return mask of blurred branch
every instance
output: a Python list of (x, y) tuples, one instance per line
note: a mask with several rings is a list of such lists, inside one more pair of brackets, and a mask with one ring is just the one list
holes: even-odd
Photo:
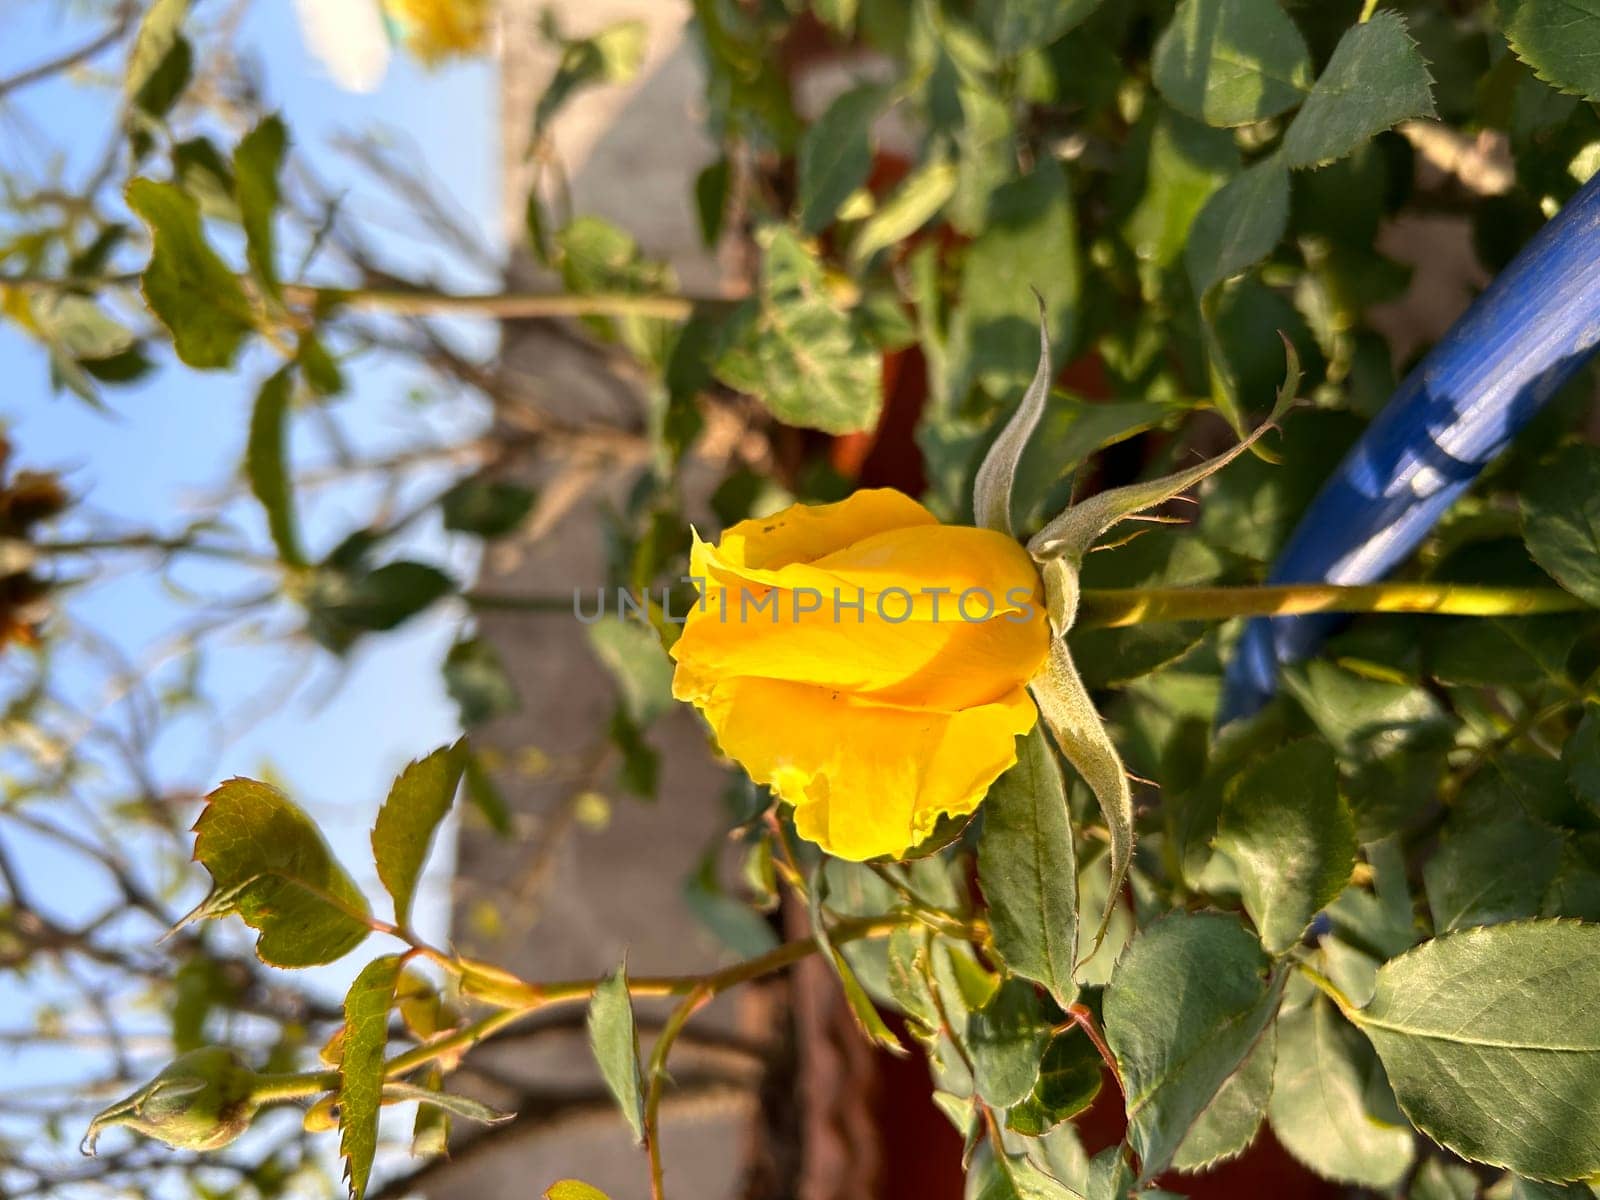
[(0, 98), (86, 63), (117, 44), (132, 30), (138, 5), (126, 2), (121, 7), (113, 24), (104, 31), (86, 42), (55, 57), (36, 64), (0, 81)]

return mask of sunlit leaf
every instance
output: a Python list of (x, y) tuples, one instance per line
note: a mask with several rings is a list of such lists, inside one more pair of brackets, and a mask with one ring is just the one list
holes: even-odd
[(236, 277), (205, 241), (196, 202), (176, 185), (137, 178), (128, 185), (127, 202), (149, 227), (153, 241), (152, 257), (142, 276), (142, 289), (146, 302), (172, 335), (175, 349), (182, 362), (199, 369), (228, 368), (254, 324), (253, 311)]
[(635, 1019), (624, 965), (608, 976), (596, 987), (589, 1006), (587, 1024), (590, 1046), (603, 1078), (633, 1132), (635, 1143), (642, 1142), (644, 1135), (644, 1096)]
[(1289, 167), (1315, 166), (1345, 156), (1371, 137), (1407, 119), (1433, 116), (1435, 112), (1429, 70), (1409, 33), (1403, 18), (1391, 9), (1380, 9), (1368, 20), (1347, 30), (1284, 136), (1282, 152)]
[(395, 780), (372, 828), (371, 842), (378, 875), (394, 901), (395, 922), (404, 928), (408, 923), (415, 889), (436, 830), (451, 807), (463, 773), (467, 751), (464, 741), (458, 741), (409, 764)]
[(1239, 870), (1245, 907), (1269, 953), (1281, 954), (1293, 946), (1318, 912), (1342, 892), (1355, 865), (1356, 835), (1353, 820), (1338, 787), (1336, 762), (1330, 749), (1322, 741), (1306, 740), (1286, 746), (1256, 762), (1234, 779), (1225, 793), (1216, 845), (1228, 854)]
[(1018, 763), (996, 781), (985, 804), (978, 850), (979, 882), (989, 909), (989, 922), (995, 948), (1008, 971), (1045, 985), (1060, 1005), (1070, 1004), (1077, 994), (1074, 972), (1077, 931), (1076, 862), (1065, 792), (1059, 768), (1042, 729), (1036, 726), (1019, 744)]
[(384, 1085), (384, 1056), (387, 1044), (388, 1019), (401, 964), (400, 956), (390, 955), (373, 960), (359, 973), (345, 997), (343, 1054), (338, 1068), (339, 1088), (337, 1096), (340, 1134), (340, 1151), (352, 1200), (360, 1200), (367, 1188), (377, 1144), (379, 1115)]
[(316, 826), (276, 788), (248, 779), (234, 778), (212, 791), (195, 826), (195, 858), (213, 878), (212, 891), (192, 916), (212, 918), (236, 914), (259, 933), (255, 949), (264, 962), (283, 967), (299, 967), (334, 961), (358, 945), (368, 934), (366, 899), (334, 857)]
[(1269, 961), (1254, 937), (1233, 916), (1176, 911), (1147, 927), (1127, 946), (1103, 995), (1105, 1037), (1118, 1062), (1124, 1083), (1130, 1144), (1141, 1159), (1145, 1179), (1158, 1175), (1169, 1163), (1207, 1106), (1254, 1049), (1276, 1008), (1277, 990), (1271, 984)]
[(1564, 1181), (1587, 1178), (1600, 1172), (1600, 1007), (1593, 1000), (1600, 983), (1600, 925), (1535, 920), (1462, 930), (1425, 943), (1379, 968), (1373, 1000), (1364, 1008), (1347, 1012), (1377, 1048), (1402, 1109), (1418, 1128), (1465, 1159), (1506, 1167), (1530, 1178)]
[(1184, 0), (1157, 42), (1152, 60), (1154, 81), (1168, 101), (1189, 116), (1217, 126), (1238, 126), (1264, 119), (1302, 102), (1311, 85), (1310, 56), (1298, 29), (1276, 0)]

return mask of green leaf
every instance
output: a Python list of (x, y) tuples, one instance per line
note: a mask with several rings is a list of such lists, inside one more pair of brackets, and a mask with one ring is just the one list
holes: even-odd
[(1030, 1094), (1008, 1111), (1006, 1119), (1007, 1127), (1026, 1136), (1037, 1137), (1088, 1108), (1098, 1094), (1102, 1085), (1104, 1066), (1097, 1050), (1080, 1029), (1075, 1029), (1052, 1037), (1040, 1061), (1038, 1078)]
[(338, 1106), (341, 1154), (352, 1200), (361, 1200), (368, 1184), (376, 1147), (385, 1073), (384, 1058), (387, 1043), (388, 1019), (402, 962), (398, 955), (387, 955), (369, 962), (352, 984), (345, 998), (343, 1048), (339, 1064)]
[(280, 202), (279, 175), (287, 145), (287, 131), (279, 117), (269, 116), (262, 119), (239, 143), (233, 159), (236, 196), (241, 220), (247, 239), (246, 252), (251, 271), (266, 291), (276, 297), (280, 292), (274, 249), (273, 221)]
[(270, 533), (281, 560), (289, 566), (301, 566), (306, 562), (299, 543), (288, 455), (288, 434), (293, 382), (293, 369), (286, 365), (268, 378), (259, 390), (251, 415), (246, 455), (246, 468), (252, 492), (265, 510)]
[(1251, 1145), (1265, 1115), (1272, 1088), (1277, 1049), (1277, 1026), (1270, 1025), (1244, 1062), (1224, 1083), (1187, 1133), (1173, 1159), (1173, 1169), (1189, 1172), (1201, 1171), (1242, 1154)]
[(999, 56), (1009, 59), (1025, 51), (1044, 47), (1087, 19), (1101, 4), (1103, 0), (985, 0), (979, 7), (980, 18)]
[(511, 816), (503, 796), (480, 757), (469, 749), (464, 771), (464, 778), (468, 797), (495, 833), (503, 838), (510, 836), (512, 827)]
[(1044, 1172), (1023, 1157), (1002, 1152), (997, 1153), (987, 1141), (979, 1146), (968, 1172), (966, 1195), (973, 1200), (1082, 1200), (1079, 1193)]
[(334, 653), (344, 653), (363, 633), (390, 631), (456, 590), (453, 580), (433, 566), (400, 560), (367, 572), (326, 563), (314, 573), (304, 599), (309, 615), (308, 629), (313, 638)]
[(1379, 968), (1374, 998), (1365, 1008), (1346, 1012), (1377, 1048), (1402, 1109), (1419, 1130), (1464, 1158), (1507, 1168), (1530, 1178), (1563, 1181), (1588, 1178), (1600, 1171), (1600, 1007), (1593, 1000), (1600, 983), (1600, 925), (1563, 921), (1531, 921), (1462, 930), (1425, 943)]
[(989, 908), (988, 917), (995, 950), (1009, 972), (1043, 984), (1063, 1008), (1075, 1000), (1077, 989), (1073, 976), (1077, 928), (1075, 855), (1063, 779), (1043, 730), (1037, 726), (1019, 743), (1017, 764), (995, 782), (986, 801), (978, 847), (979, 882)]
[(720, 239), (724, 224), (731, 176), (731, 167), (727, 156), (721, 156), (697, 173), (694, 188), (697, 216), (703, 244), (708, 248), (714, 247)]
[(315, 825), (277, 789), (250, 779), (234, 778), (211, 792), (195, 825), (195, 858), (212, 876), (212, 891), (189, 918), (214, 918), (236, 914), (259, 933), (255, 948), (262, 961), (280, 967), (300, 967), (335, 961), (360, 943), (369, 933), (365, 898), (332, 854)]
[(255, 328), (251, 306), (233, 273), (204, 240), (197, 203), (174, 184), (136, 178), (127, 186), (127, 203), (149, 228), (153, 242), (152, 258), (142, 274), (142, 291), (147, 304), (172, 335), (176, 353), (185, 364), (198, 369), (229, 368), (243, 340)]
[(1369, 138), (1407, 119), (1435, 116), (1431, 76), (1400, 15), (1386, 8), (1348, 30), (1341, 38), (1327, 66), (1285, 134), (1281, 152), (1290, 167), (1310, 167), (1333, 161), (1351, 152)]
[(463, 728), (472, 729), (498, 717), (519, 711), (520, 702), (515, 686), (492, 644), (480, 638), (473, 637), (456, 642), (447, 653), (442, 668), (447, 692), (458, 707)]
[(1203, 298), (1215, 285), (1249, 269), (1271, 253), (1286, 232), (1290, 192), (1288, 172), (1276, 155), (1250, 167), (1213, 194), (1194, 221), (1185, 250), (1185, 265), (1196, 295)]
[(1600, 809), (1600, 704), (1590, 703), (1584, 706), (1582, 718), (1562, 749), (1562, 760), (1569, 784), (1575, 793), (1593, 808)]
[(823, 912), (828, 888), (827, 875), (820, 869), (812, 874), (808, 897), (812, 933), (839, 981), (847, 1003), (858, 1027), (868, 1040), (897, 1055), (905, 1055), (905, 1048), (884, 1021), (849, 964), (830, 940)]
[(1423, 879), (1435, 929), (1439, 933), (1470, 926), (1485, 925), (1541, 915), (1541, 906), (1561, 864), (1564, 840), (1560, 832), (1529, 816), (1518, 804), (1475, 805), (1451, 816), (1439, 846), (1423, 867)]
[(464, 770), (467, 752), (465, 742), (460, 740), (409, 764), (395, 780), (371, 831), (371, 842), (378, 875), (394, 901), (395, 922), (403, 928), (408, 926), (413, 896), (435, 832), (452, 805)]
[(642, 1143), (644, 1136), (644, 1093), (635, 1020), (626, 975), (626, 965), (622, 964), (596, 987), (588, 1009), (587, 1024), (590, 1047), (605, 1082), (632, 1130), (636, 1144)]
[(1407, 1200), (1476, 1200), (1480, 1192), (1479, 1181), (1475, 1173), (1469, 1168), (1460, 1164), (1447, 1163), (1431, 1158), (1423, 1163), (1412, 1179), (1407, 1195)]
[(1041, 1058), (1052, 1031), (1033, 985), (1016, 977), (1003, 980), (985, 1005), (969, 1013), (965, 1041), (971, 1056), (977, 1094), (993, 1108), (1006, 1108), (1023, 1100), (1032, 1093), (1041, 1073)]
[(190, 5), (189, 0), (155, 0), (145, 12), (142, 18), (129, 55), (124, 81), (124, 95), (153, 116), (163, 116), (177, 95), (174, 90), (163, 105), (151, 93), (164, 68), (170, 71), (173, 53), (184, 53), (176, 49), (183, 41), (181, 30)]
[(875, 427), (882, 404), (880, 359), (828, 291), (820, 261), (791, 229), (770, 225), (756, 235), (764, 256), (757, 297), (744, 303), (727, 324), (728, 341), (712, 367), (718, 379), (730, 387), (752, 394), (783, 423), (835, 433), (855, 432)]
[(1600, 99), (1600, 59), (1593, 51), (1600, 38), (1600, 9), (1579, 0), (1498, 0), (1499, 25), (1515, 55), (1533, 69), (1538, 78), (1567, 93), (1583, 96), (1591, 100)]
[(1600, 448), (1574, 445), (1565, 448), (1530, 476), (1521, 497), (1524, 534), (1529, 551), (1537, 563), (1569, 592), (1600, 608)]
[(1151, 924), (1128, 944), (1103, 994), (1104, 1036), (1117, 1060), (1124, 1083), (1130, 1144), (1141, 1159), (1145, 1180), (1162, 1173), (1226, 1080), (1241, 1066), (1265, 1031), (1276, 1004), (1278, 990), (1269, 983), (1271, 965), (1256, 939), (1231, 915), (1177, 911)]
[(1054, 160), (1045, 160), (1027, 175), (1003, 184), (991, 194), (982, 230), (966, 251), (950, 335), (950, 355), (960, 378), (978, 381), (994, 395), (1022, 389), (1035, 374), (1039, 355), (1037, 296), (1044, 298), (1050, 342), (1063, 351), (1071, 346), (1076, 325), (1081, 277), (1076, 221), (1066, 177)]
[(644, 622), (617, 616), (601, 617), (587, 626), (586, 631), (592, 649), (616, 682), (624, 710), (637, 727), (647, 726), (672, 706), (671, 683), (674, 667), (653, 628)]
[(939, 212), (954, 193), (957, 179), (957, 168), (945, 158), (934, 158), (925, 162), (912, 171), (863, 223), (849, 249), (849, 261), (858, 268), (880, 251), (897, 245), (919, 230)]
[(1268, 1119), (1277, 1138), (1293, 1156), (1321, 1176), (1334, 1181), (1386, 1191), (1405, 1177), (1414, 1156), (1414, 1134), (1407, 1125), (1383, 1119), (1369, 1107), (1370, 1079), (1382, 1071), (1370, 1049), (1325, 999), (1313, 997), (1306, 1004), (1284, 1011), (1278, 1021), (1278, 1055)]
[(642, 64), (648, 47), (649, 28), (642, 20), (626, 20), (612, 25), (591, 37), (560, 40), (561, 56), (554, 74), (535, 106), (532, 135), (535, 140), (542, 136), (555, 116), (578, 93), (591, 86), (622, 83), (632, 79)]
[(717, 869), (719, 857), (714, 849), (703, 857), (696, 870), (684, 882), (683, 892), (685, 903), (699, 921), (725, 945), (742, 959), (757, 957), (777, 947), (778, 940), (769, 923), (748, 904), (725, 891), (718, 878)]
[(545, 1200), (611, 1200), (606, 1194), (589, 1184), (573, 1179), (559, 1181), (551, 1185), (544, 1193)]
[(1229, 784), (1222, 803), (1217, 844), (1239, 869), (1244, 906), (1269, 953), (1282, 954), (1296, 944), (1312, 919), (1344, 889), (1354, 868), (1357, 843), (1353, 819), (1338, 789), (1337, 769), (1332, 751), (1323, 741), (1307, 740), (1290, 744), (1257, 761)]
[(1152, 61), (1154, 82), (1165, 98), (1184, 114), (1215, 126), (1237, 126), (1264, 120), (1300, 103), (1312, 84), (1309, 52), (1294, 22), (1283, 12), (1276, 0), (1183, 0), (1156, 44)]
[(1151, 271), (1164, 272), (1181, 258), (1196, 218), (1211, 197), (1239, 171), (1240, 154), (1230, 131), (1206, 126), (1169, 109), (1159, 110), (1148, 134), (1148, 147), (1144, 163), (1144, 186), (1136, 204), (1121, 223), (1121, 235), (1140, 262), (1141, 289), (1152, 296), (1163, 284)]
[(885, 103), (886, 94), (883, 88), (869, 85), (850, 89), (836, 98), (801, 138), (798, 154), (798, 218), (801, 231), (814, 235), (828, 226), (847, 197), (866, 182), (871, 167), (872, 151), (869, 136), (872, 123)]
[(519, 528), (534, 506), (536, 494), (529, 488), (506, 481), (470, 477), (453, 487), (441, 498), (440, 505), (445, 529), (472, 534), (488, 539), (506, 536)]

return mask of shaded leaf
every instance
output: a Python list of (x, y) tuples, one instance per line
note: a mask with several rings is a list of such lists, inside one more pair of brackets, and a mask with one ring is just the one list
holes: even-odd
[(1589, 446), (1568, 446), (1530, 476), (1521, 497), (1524, 532), (1528, 548), (1536, 562), (1562, 586), (1591, 605), (1600, 606), (1600, 448)]
[(1313, 996), (1306, 1004), (1285, 1011), (1278, 1020), (1279, 1044), (1269, 1116), (1276, 1138), (1300, 1161), (1326, 1179), (1387, 1191), (1403, 1178), (1414, 1157), (1414, 1134), (1408, 1126), (1384, 1119), (1368, 1105), (1369, 1079), (1381, 1069), (1370, 1049), (1325, 999)]
[(1031, 49), (1044, 47), (1087, 19), (1104, 0), (986, 0), (979, 7), (983, 24), (988, 31), (997, 53), (1005, 59)]
[(240, 217), (246, 236), (246, 253), (252, 273), (266, 291), (275, 296), (280, 292), (275, 256), (273, 221), (280, 202), (279, 175), (287, 145), (287, 131), (278, 116), (267, 116), (243, 137), (235, 151), (233, 163), (236, 195)]
[(1030, 1096), (1041, 1073), (1041, 1057), (1050, 1036), (1050, 1028), (1033, 985), (1019, 978), (1005, 979), (983, 1006), (974, 1009), (968, 1018), (965, 1041), (971, 1056), (977, 1093), (990, 1106), (1003, 1109)]
[(1038, 1078), (1030, 1094), (1007, 1111), (1006, 1123), (1008, 1128), (1028, 1136), (1037, 1137), (1086, 1109), (1099, 1093), (1104, 1075), (1104, 1065), (1097, 1050), (1081, 1030), (1075, 1029), (1051, 1038), (1040, 1061)]
[(149, 90), (165, 66), (170, 71), (170, 59), (176, 47), (183, 41), (181, 31), (191, 0), (154, 0), (142, 17), (129, 54), (124, 80), (124, 92), (127, 97), (156, 116), (164, 115), (176, 93), (166, 98), (166, 104), (151, 104)]
[(673, 665), (653, 628), (645, 622), (618, 616), (601, 617), (586, 626), (586, 632), (592, 649), (616, 682), (623, 708), (636, 726), (646, 727), (672, 706), (671, 684)]
[(1285, 133), (1281, 151), (1290, 167), (1307, 167), (1329, 162), (1350, 153), (1369, 138), (1407, 119), (1434, 116), (1431, 75), (1400, 15), (1385, 8), (1345, 32), (1305, 102)]
[(819, 869), (812, 874), (808, 897), (812, 934), (839, 981), (846, 1000), (858, 1027), (870, 1041), (897, 1055), (904, 1055), (906, 1050), (884, 1021), (849, 964), (830, 940), (823, 914), (823, 906), (828, 888), (826, 873)]
[(1293, 946), (1318, 912), (1337, 897), (1348, 882), (1355, 862), (1357, 844), (1354, 822), (1338, 788), (1337, 769), (1331, 748), (1319, 741), (1307, 740), (1288, 745), (1257, 761), (1232, 781), (1224, 794), (1217, 843), (1239, 869), (1244, 905), (1269, 953), (1282, 954)]
[(338, 1068), (339, 1088), (337, 1095), (341, 1153), (351, 1196), (358, 1200), (365, 1194), (375, 1154), (384, 1083), (384, 1056), (387, 1044), (388, 1016), (400, 970), (400, 956), (390, 955), (373, 960), (363, 969), (352, 984), (345, 998), (343, 1051)]
[(473, 534), (485, 538), (497, 538), (515, 532), (532, 510), (537, 496), (531, 489), (506, 481), (470, 477), (445, 493), (440, 502), (445, 529)]
[(1213, 194), (1194, 221), (1185, 250), (1185, 265), (1197, 296), (1204, 296), (1213, 286), (1254, 266), (1273, 250), (1286, 232), (1290, 195), (1288, 172), (1281, 161), (1274, 156), (1250, 167)]
[(1272, 1090), (1278, 1038), (1277, 1025), (1270, 1025), (1243, 1063), (1224, 1083), (1187, 1133), (1173, 1159), (1173, 1169), (1187, 1172), (1202, 1171), (1217, 1163), (1236, 1157), (1249, 1148), (1265, 1116)]
[(464, 770), (467, 752), (465, 742), (460, 740), (409, 764), (395, 780), (371, 831), (371, 842), (378, 875), (394, 901), (395, 922), (403, 928), (408, 926), (413, 895), (437, 828), (451, 807)]
[(1364, 1008), (1346, 1012), (1377, 1048), (1401, 1108), (1419, 1129), (1463, 1158), (1505, 1167), (1530, 1178), (1564, 1181), (1586, 1178), (1600, 1172), (1600, 1006), (1593, 1001), (1600, 979), (1600, 926), (1561, 921), (1530, 921), (1463, 930), (1427, 942), (1379, 968), (1374, 999)]
[(870, 85), (850, 89), (836, 98), (802, 136), (798, 153), (798, 221), (803, 232), (817, 234), (831, 223), (847, 197), (866, 182), (871, 167), (872, 151), (869, 136), (871, 126), (887, 98), (883, 88)]
[(1591, 703), (1586, 705), (1578, 725), (1563, 747), (1562, 760), (1570, 787), (1591, 807), (1600, 810), (1600, 704)]
[(1423, 880), (1435, 930), (1440, 933), (1469, 926), (1485, 925), (1540, 915), (1541, 905), (1561, 863), (1564, 840), (1560, 832), (1532, 818), (1517, 804), (1463, 806), (1463, 811), (1452, 814), (1440, 844), (1423, 868)]
[(757, 296), (741, 305), (727, 326), (727, 342), (713, 365), (714, 373), (725, 385), (753, 395), (783, 423), (845, 434), (874, 427), (882, 405), (880, 358), (829, 293), (821, 263), (792, 230), (770, 225), (756, 235), (764, 254)]
[(1023, 388), (1035, 374), (1039, 355), (1037, 296), (1044, 300), (1050, 343), (1064, 351), (1071, 347), (1077, 321), (1081, 272), (1076, 220), (1066, 177), (1054, 160), (1045, 160), (1027, 175), (1003, 184), (991, 194), (982, 230), (966, 251), (952, 322), (950, 353), (958, 377), (979, 382), (996, 395)]
[(1103, 995), (1104, 1035), (1118, 1062), (1124, 1083), (1130, 1144), (1140, 1158), (1146, 1180), (1164, 1171), (1208, 1104), (1249, 1055), (1272, 1017), (1278, 991), (1269, 984), (1270, 963), (1256, 939), (1231, 915), (1179, 912), (1156, 921), (1135, 937), (1121, 956)]
[(590, 1046), (603, 1078), (633, 1132), (635, 1144), (642, 1143), (644, 1136), (644, 1094), (635, 1021), (624, 963), (597, 986), (591, 999), (587, 1016), (587, 1026)]
[(127, 186), (127, 203), (149, 228), (153, 242), (152, 258), (142, 274), (142, 291), (147, 304), (172, 335), (175, 351), (184, 363), (198, 369), (229, 368), (243, 340), (255, 326), (251, 306), (235, 276), (204, 240), (197, 203), (176, 185), (137, 178)]
[(368, 934), (366, 899), (334, 857), (316, 826), (277, 789), (250, 779), (233, 778), (211, 792), (195, 825), (195, 857), (212, 877), (212, 891), (191, 916), (209, 918), (236, 914), (259, 933), (255, 949), (263, 961), (281, 967), (300, 967), (334, 961), (358, 945)]
[(1516, 56), (1530, 66), (1539, 78), (1564, 92), (1581, 95), (1591, 100), (1600, 99), (1600, 58), (1593, 49), (1600, 40), (1600, 9), (1577, 0), (1498, 0), (1499, 25)]
[(984, 806), (978, 849), (979, 886), (983, 889), (994, 947), (1009, 972), (1043, 984), (1063, 1008), (1076, 998), (1074, 971), (1077, 932), (1076, 861), (1063, 780), (1043, 730), (1037, 726), (1018, 745), (1018, 762), (995, 782)]
[(1184, 0), (1157, 42), (1152, 61), (1154, 83), (1170, 103), (1190, 117), (1218, 126), (1244, 125), (1273, 116), (1299, 103), (1312, 85), (1309, 52), (1295, 24), (1274, 0)]
[(471, 729), (488, 721), (517, 711), (521, 704), (514, 684), (492, 644), (480, 638), (473, 637), (456, 642), (447, 653), (442, 668), (446, 691), (457, 704), (463, 728)]
[(287, 565), (302, 566), (306, 560), (300, 547), (288, 459), (288, 434), (293, 382), (292, 367), (285, 366), (268, 378), (259, 390), (252, 410), (246, 453), (246, 469), (252, 492), (266, 513), (269, 531), (280, 558)]

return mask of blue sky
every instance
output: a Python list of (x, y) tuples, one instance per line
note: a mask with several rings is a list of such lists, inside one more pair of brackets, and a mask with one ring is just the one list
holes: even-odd
[[(457, 614), (439, 614), (369, 643), (339, 665), (323, 652), (272, 644), (236, 646), (217, 656), (205, 690), (227, 712), (266, 698), (266, 716), (214, 755), (202, 721), (180, 722), (159, 744), (156, 763), (166, 783), (205, 789), (234, 774), (272, 773), (317, 818), (358, 880), (374, 887), (366, 831), (393, 775), (406, 761), (455, 736), (457, 718), (439, 679), (438, 664), (458, 625)], [(134, 387), (107, 391), (111, 412), (98, 412), (69, 394), (52, 394), (44, 354), (14, 329), (0, 325), (0, 419), (15, 447), (15, 465), (62, 469), (83, 508), (125, 524), (171, 531), (204, 510), (205, 499), (236, 485), (251, 397), (272, 361), (248, 356), (235, 371), (200, 374), (167, 364)], [(397, 55), (377, 92), (357, 96), (339, 90), (302, 45), (290, 3), (253, 4), (238, 44), (256, 64), (267, 104), (281, 110), (300, 149), (333, 184), (352, 187), (345, 204), (383, 229), (394, 208), (327, 147), (334, 135), (383, 128), (424, 162), (465, 221), (498, 245), (497, 117), (494, 72), (482, 61), (428, 71)], [(0, 110), (0, 164), (13, 170), (60, 162), (67, 180), (106, 143), (114, 116), (105, 94), (58, 79), (7, 98)], [(367, 358), (346, 372), (352, 387), (340, 410), (362, 448), (398, 447), (414, 440), (420, 426), (443, 436), (481, 428), (485, 418), (479, 401), (467, 394), (442, 394), (423, 410), (412, 393), (427, 380), (413, 367)], [(181, 621), (187, 609), (149, 569), (136, 569), (83, 590), (70, 600), (73, 619), (97, 630), (133, 658)], [(74, 6), (13, 0), (4, 7), (0, 78), (79, 42), (95, 29)], [(371, 497), (358, 486), (320, 495), (301, 512), (312, 549), (326, 548), (362, 520)], [(46, 846), (21, 846), (30, 882), (65, 914), (93, 905), (92, 889)], [(388, 234), (378, 244), (406, 266), (459, 286), (494, 286), (425, 243)], [(425, 528), (409, 549), (414, 556), (470, 571), (470, 551)], [(428, 934), (441, 935), (446, 917), (439, 882), (449, 847), (440, 847), (420, 922)], [(284, 703), (270, 689), (290, 665), (310, 653), (314, 670)], [(316, 438), (297, 428), (294, 451), (302, 463), (324, 457)], [(459, 330), (464, 343), (492, 347), (492, 330), (467, 326)], [(0, 1054), (11, 1079), (32, 1074), (27, 1062)], [(65, 668), (86, 688), (94, 676), (85, 659)], [(358, 958), (325, 978), (332, 987), (361, 964)], [(7, 1030), (27, 1024), (8, 1002)], [(259, 522), (252, 508), (240, 505), (241, 523)], [(197, 889), (204, 876), (195, 868), (186, 884)], [(119, 60), (108, 55), (96, 65), (111, 70)]]

